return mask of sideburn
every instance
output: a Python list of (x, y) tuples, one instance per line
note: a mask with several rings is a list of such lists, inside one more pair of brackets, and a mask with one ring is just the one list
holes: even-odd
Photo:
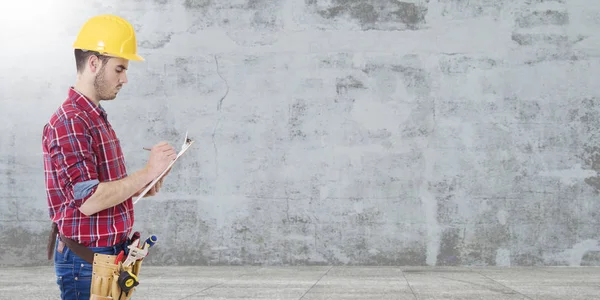
[(106, 62), (104, 62), (97, 75), (95, 76), (94, 81), (94, 86), (96, 93), (98, 96), (99, 100), (106, 100), (105, 87), (104, 83), (105, 75)]

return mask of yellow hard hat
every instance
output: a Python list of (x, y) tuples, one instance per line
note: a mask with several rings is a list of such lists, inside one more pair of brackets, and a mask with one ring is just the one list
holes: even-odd
[(106, 55), (120, 57), (129, 60), (140, 61), (144, 61), (144, 58), (137, 54), (137, 43), (134, 28), (129, 22), (122, 18), (114, 15), (106, 14), (92, 17), (84, 24), (80, 30), (73, 47), (77, 49), (96, 51)]

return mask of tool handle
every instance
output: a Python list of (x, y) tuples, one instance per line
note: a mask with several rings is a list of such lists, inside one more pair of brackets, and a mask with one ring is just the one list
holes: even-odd
[[(137, 231), (133, 233), (131, 237), (128, 241), (128, 244), (131, 244), (137, 240), (139, 241), (141, 235), (139, 231)], [(139, 245), (139, 242), (138, 243)]]
[(145, 246), (148, 245), (147, 248), (148, 248), (154, 245), (157, 241), (157, 237), (155, 235), (151, 235), (153, 236), (147, 238), (142, 249), (147, 247)]

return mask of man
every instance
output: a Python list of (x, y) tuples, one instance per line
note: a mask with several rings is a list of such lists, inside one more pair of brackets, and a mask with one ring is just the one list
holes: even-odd
[[(137, 53), (136, 37), (132, 25), (122, 18), (111, 15), (101, 15), (89, 19), (82, 27), (74, 44), (77, 75), (76, 84), (69, 88), (67, 98), (51, 117), (43, 130), (42, 143), (48, 208), (53, 227), (49, 243), (49, 258), (54, 257), (55, 269), (62, 299), (90, 299), (92, 261), (93, 252), (116, 255), (122, 250), (127, 251), (127, 241), (134, 222), (132, 197), (136, 196), (155, 178), (161, 173), (176, 156), (175, 149), (165, 142), (158, 143), (151, 150), (149, 160), (144, 168), (128, 176), (119, 140), (112, 128), (105, 111), (99, 101), (114, 99), (127, 80), (126, 72), (130, 60), (144, 61)], [(163, 182), (159, 182), (147, 195), (155, 195)]]

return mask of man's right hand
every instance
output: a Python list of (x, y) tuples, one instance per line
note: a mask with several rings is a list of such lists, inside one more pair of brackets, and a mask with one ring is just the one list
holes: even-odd
[(174, 148), (166, 142), (160, 142), (152, 147), (149, 160), (146, 166), (150, 176), (153, 179), (160, 175), (177, 156), (177, 154)]

